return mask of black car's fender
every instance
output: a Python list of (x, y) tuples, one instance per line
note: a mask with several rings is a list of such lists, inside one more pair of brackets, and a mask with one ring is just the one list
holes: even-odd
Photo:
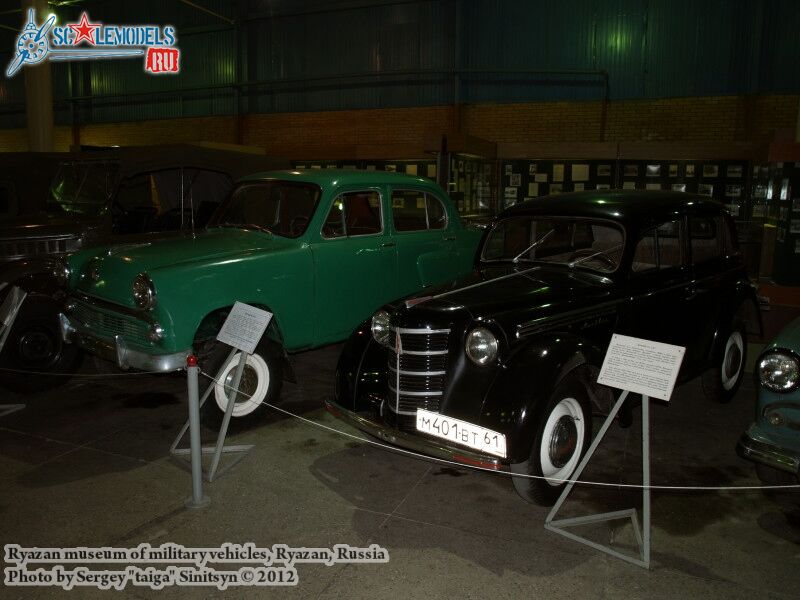
[(751, 285), (746, 281), (739, 281), (736, 286), (736, 294), (726, 301), (719, 313), (716, 325), (709, 357), (711, 361), (722, 356), (732, 321), (739, 320), (744, 322), (748, 333), (763, 336), (763, 324), (757, 296)]
[(514, 464), (528, 459), (533, 441), (537, 415), (536, 407), (547, 400), (560, 381), (571, 373), (578, 375), (585, 384), (591, 398), (603, 411), (611, 400), (610, 390), (596, 384), (596, 378), (604, 356), (604, 350), (593, 341), (571, 333), (555, 332), (536, 335), (512, 354), (500, 369), (483, 401), (480, 426), (506, 433), (507, 439), (508, 459)]
[(335, 401), (344, 408), (356, 412), (373, 411), (379, 409), (379, 403), (373, 400), (384, 397), (387, 389), (387, 359), (386, 350), (373, 339), (369, 321), (364, 321), (353, 333), (345, 344), (338, 361), (335, 377)]

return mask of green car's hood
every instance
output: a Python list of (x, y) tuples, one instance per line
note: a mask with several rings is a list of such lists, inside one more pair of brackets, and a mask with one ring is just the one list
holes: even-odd
[(133, 307), (132, 288), (133, 279), (140, 273), (147, 273), (153, 280), (158, 290), (160, 280), (167, 277), (166, 268), (178, 265), (225, 263), (266, 251), (277, 251), (284, 248), (297, 246), (297, 241), (258, 231), (230, 228), (214, 228), (195, 235), (184, 234), (160, 236), (134, 243), (111, 246), (102, 250), (92, 252), (99, 267), (99, 277), (95, 282), (85, 275), (86, 267), (76, 281), (77, 290), (121, 304)]

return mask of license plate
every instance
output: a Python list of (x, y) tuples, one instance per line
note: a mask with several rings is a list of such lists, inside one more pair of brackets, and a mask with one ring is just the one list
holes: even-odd
[(506, 458), (506, 442), (505, 435), (464, 421), (422, 409), (418, 409), (416, 419), (416, 430), (466, 446), (485, 453)]

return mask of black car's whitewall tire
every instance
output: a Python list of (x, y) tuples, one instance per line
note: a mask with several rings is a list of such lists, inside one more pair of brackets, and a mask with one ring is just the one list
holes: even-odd
[(592, 430), (591, 403), (585, 387), (575, 375), (568, 375), (556, 388), (548, 401), (536, 412), (535, 435), (529, 460), (512, 466), (512, 472), (531, 475), (535, 477), (512, 477), (517, 493), (526, 500), (544, 506), (553, 504), (574, 472), (590, 443)]
[(747, 354), (746, 326), (740, 321), (735, 321), (731, 326), (723, 347), (721, 355), (717, 360), (717, 364), (702, 375), (702, 383), (704, 392), (709, 398), (723, 403), (728, 402), (734, 397), (743, 379)]

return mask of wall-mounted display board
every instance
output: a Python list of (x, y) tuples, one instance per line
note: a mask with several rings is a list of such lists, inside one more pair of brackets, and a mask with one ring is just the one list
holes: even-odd
[(604, 160), (532, 160), (508, 160), (500, 162), (499, 187), (500, 208), (505, 208), (519, 202), (546, 195), (577, 191), (614, 188), (616, 165), (614, 159)]
[(487, 218), (496, 213), (498, 208), (497, 203), (495, 180), (495, 161), (475, 157), (456, 154), (450, 157), (448, 192), (461, 215), (469, 219), (478, 219)]
[(346, 169), (375, 170), (406, 173), (426, 177), (435, 181), (437, 176), (436, 159), (422, 160), (361, 160), (311, 161), (294, 161), (292, 164), (294, 169)]
[(800, 162), (776, 162), (769, 164), (769, 182), (767, 190), (767, 213), (764, 224), (775, 227), (775, 240), (772, 270), (772, 278), (775, 283), (782, 285), (800, 285)]

